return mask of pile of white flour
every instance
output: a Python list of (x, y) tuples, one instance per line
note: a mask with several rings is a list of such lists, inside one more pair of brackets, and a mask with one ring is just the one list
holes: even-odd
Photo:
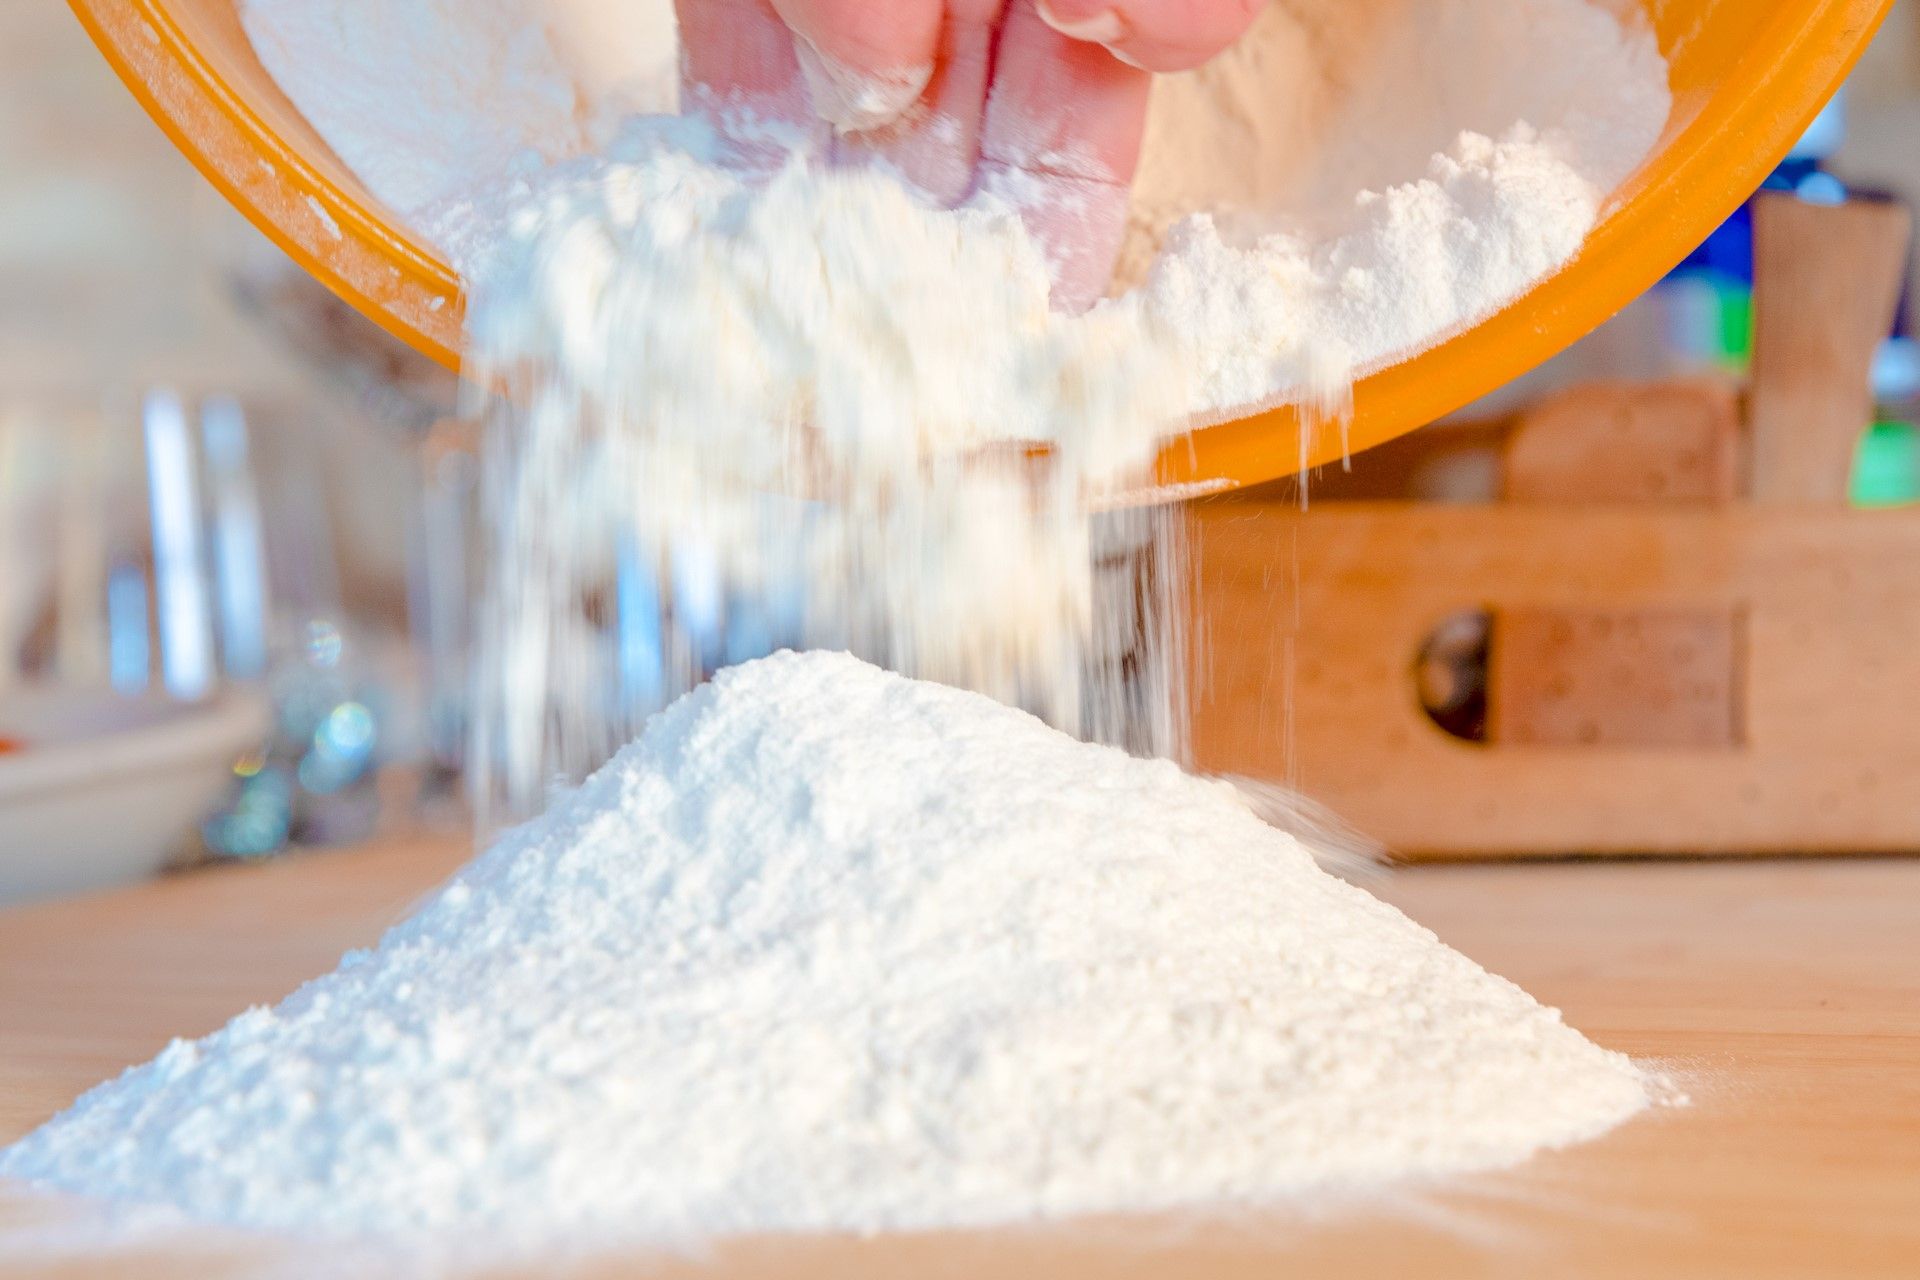
[(382, 941), (291, 996), (106, 1083), (0, 1156), (0, 1174), (90, 1196), (176, 1208), (194, 1219), (326, 1236), (456, 1237), (473, 1246), (679, 1241), (721, 1233), (966, 1227), (1116, 1211), (1223, 1210), (1496, 1166), (1601, 1133), (1649, 1104), (1650, 1078), (1375, 898), (1318, 870), (1302, 846), (1258, 822), (1230, 786), (1071, 739), (987, 698), (884, 673), (841, 654), (779, 655), (728, 671), (657, 718), (637, 741), (545, 818), (507, 835)]

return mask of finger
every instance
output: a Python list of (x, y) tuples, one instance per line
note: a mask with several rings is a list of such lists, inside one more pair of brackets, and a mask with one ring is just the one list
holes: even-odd
[(681, 44), (682, 111), (709, 116), (723, 133), (755, 153), (748, 158), (775, 161), (784, 150), (755, 135), (754, 126), (759, 121), (785, 122), (806, 129), (813, 120), (792, 34), (768, 0), (675, 0)]
[(890, 127), (837, 139), (840, 156), (865, 156), (882, 158), (935, 201), (946, 206), (960, 203), (971, 189), (979, 156), (980, 134), (997, 28), (1005, 0), (951, 0), (943, 17), (935, 55), (935, 72), (918, 103)]
[(815, 112), (841, 133), (875, 129), (895, 119), (921, 98), (933, 74), (942, 21), (942, 0), (771, 0), (774, 9), (795, 34), (798, 63), (809, 87)]
[(1146, 114), (1150, 74), (1116, 60), (1098, 45), (1067, 37), (1042, 21), (1031, 0), (1012, 0), (1000, 39), (980, 141), (982, 190), (1014, 205), (1047, 252), (1054, 275), (1054, 304), (1062, 310), (1082, 310), (1105, 291), (1124, 229), (1129, 188), (1137, 167)]
[(1039, 0), (1039, 14), (1053, 29), (1073, 39), (1099, 45), (1136, 67), (1157, 72), (1187, 70), (1211, 59), (1246, 34), (1265, 0)]

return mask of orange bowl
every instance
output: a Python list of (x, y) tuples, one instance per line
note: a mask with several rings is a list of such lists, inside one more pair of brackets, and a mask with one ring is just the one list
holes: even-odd
[[(1675, 106), (1659, 145), (1618, 193), (1575, 260), (1494, 315), (1416, 356), (1367, 376), (1356, 385), (1346, 447), (1361, 450), (1431, 421), (1521, 374), (1590, 331), (1663, 275), (1729, 215), (1783, 157), (1852, 67), (1892, 0), (1643, 0), (1668, 65)], [(457, 368), (461, 338), (461, 281), (449, 265), (364, 188), (282, 93), (252, 52), (232, 0), (71, 0), (72, 7), (124, 81), (178, 146), (224, 194), (287, 252), (352, 305), (418, 350)], [(1340, 457), (1342, 433), (1318, 430), (1302, 451), (1299, 415), (1285, 407), (1205, 428), (1164, 453), (1158, 475), (1165, 484), (1240, 485), (1275, 478)]]

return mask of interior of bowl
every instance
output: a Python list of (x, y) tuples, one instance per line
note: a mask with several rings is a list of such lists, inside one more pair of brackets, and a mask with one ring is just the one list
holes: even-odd
[[(1783, 157), (1859, 56), (1892, 0), (1644, 0), (1668, 63), (1675, 105), (1661, 144), (1622, 189), (1574, 262), (1492, 316), (1417, 355), (1368, 375), (1355, 386), (1350, 420), (1310, 423), (1288, 406), (1211, 423), (1164, 452), (1157, 470), (1160, 482), (1186, 492), (1254, 483), (1332, 461), (1432, 421), (1526, 371), (1593, 329), (1665, 273), (1733, 211)], [(452, 368), (459, 366), (460, 280), (449, 265), (367, 192), (287, 99), (254, 55), (231, 0), (70, 0), (73, 8), (125, 82), (175, 142), (215, 185), (288, 253), (352, 305), (417, 349)]]
[(458, 367), (461, 330), (460, 278), (439, 254), (414, 234), (353, 175), (288, 99), (258, 60), (241, 25), (236, 0), (71, 0), (71, 7), (123, 81), (177, 146), (226, 197), (289, 255), (354, 307), (413, 347), (452, 369)]

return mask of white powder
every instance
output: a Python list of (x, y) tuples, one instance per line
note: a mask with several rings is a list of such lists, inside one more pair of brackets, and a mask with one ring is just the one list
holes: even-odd
[(1145, 463), (1163, 430), (1186, 411), (1187, 338), (1147, 307), (1109, 302), (1077, 318), (1051, 312), (1046, 258), (1010, 209), (988, 201), (955, 212), (934, 207), (882, 170), (831, 168), (803, 152), (768, 178), (738, 164), (728, 143), (694, 119), (635, 121), (612, 159), (591, 159), (552, 170), (516, 197), (509, 229), (475, 277), (470, 323), (478, 361), (504, 365), (531, 360), (622, 410), (626, 428), (696, 462), (727, 467), (749, 482), (772, 484), (795, 461), (780, 451), (782, 434), (804, 424), (822, 488), (904, 470), (1013, 439), (1046, 444), (1068, 455), (1073, 472), (1103, 479)]
[[(1073, 740), (994, 702), (819, 653), (740, 666), (680, 702), (551, 814), (505, 838), (369, 956), (101, 1088), (0, 1158), (0, 1173), (216, 1221), (330, 1234), (499, 1236), (511, 1242), (984, 1224), (1113, 1211), (1232, 1207), (1499, 1165), (1600, 1132), (1648, 1103), (1648, 1079), (1374, 899), (1320, 872), (1299, 844), (1260, 823), (1231, 787)], [(1139, 480), (1156, 447), (1195, 416), (1289, 395), (1336, 407), (1352, 376), (1466, 324), (1565, 262), (1665, 121), (1666, 87), (1651, 36), (1580, 0), (1433, 0), (1418, 39), (1388, 45), (1376, 87), (1312, 100), (1351, 154), (1320, 157), (1331, 193), (1186, 218), (1141, 287), (1072, 318), (1048, 310), (1049, 267), (1017, 216), (1036, 196), (1015, 178), (945, 211), (879, 169), (836, 170), (818, 150), (826, 131), (628, 118), (660, 76), (641, 69), (640, 9), (581, 0), (247, 0), (244, 17), (264, 61), (348, 163), (469, 273), (477, 370), (502, 382), (489, 482), (498, 541), (484, 627), (475, 761), (520, 804), (613, 746), (637, 717), (717, 665), (790, 637), (991, 692), (1088, 733), (1177, 753), (1182, 560), (1158, 516), (1090, 524), (1088, 505)], [(1330, 0), (1289, 5), (1282, 33), (1361, 22)], [(1413, 131), (1428, 141), (1367, 160), (1373, 128)], [(1442, 92), (1450, 77), (1509, 76), (1511, 95)], [(1140, 234), (1155, 234), (1180, 201), (1157, 189)], [(1093, 562), (1118, 584), (1099, 604)]]
[[(724, 616), (706, 628), (811, 648), (846, 648), (898, 670), (979, 690), (1096, 736), (1169, 752), (1176, 718), (1087, 669), (1096, 632), (1135, 629), (1131, 591), (1124, 618), (1097, 614), (1087, 499), (1146, 466), (1167, 423), (1183, 418), (1191, 360), (1178, 333), (1152, 334), (1153, 317), (1132, 303), (1106, 304), (1079, 318), (1050, 311), (1048, 265), (1016, 215), (1005, 207), (937, 208), (879, 169), (834, 169), (802, 151), (769, 176), (744, 161), (733, 141), (695, 120), (634, 121), (612, 153), (550, 170), (518, 200), (510, 228), (479, 275), (468, 314), (479, 381), (507, 390), (494, 408), (495, 552), (480, 655), (476, 792), (518, 814), (536, 809), (552, 776), (580, 777), (655, 709), (726, 658), (696, 636), (652, 644), (667, 675), (637, 700), (608, 696), (621, 645), (592, 606), (621, 560), (658, 595), (683, 594), (690, 550)], [(1009, 440), (1050, 446), (1045, 462), (1029, 461)], [(1177, 649), (1159, 642), (1143, 662), (1164, 669)]]
[(261, 63), (343, 161), (381, 198), (410, 216), (532, 163), (580, 154), (602, 145), (625, 114), (671, 110), (678, 95), (672, 5), (658, 0), (244, 0), (239, 15)]
[(0, 1154), (0, 1174), (91, 1196), (178, 1208), (194, 1219), (325, 1235), (458, 1238), (473, 1247), (683, 1239), (720, 1233), (972, 1226), (1111, 1212), (1238, 1208), (1509, 1164), (1537, 1150), (1593, 1137), (1648, 1105), (1650, 1079), (1380, 901), (1318, 870), (1301, 845), (1258, 822), (1230, 786), (1071, 739), (982, 697), (886, 674), (839, 654), (780, 655), (727, 672), (653, 721), (643, 736), (545, 818), (509, 834), (379, 944), (270, 1009), (252, 1009), (206, 1040), (175, 1043)]
[[(756, 650), (702, 636), (621, 638), (603, 624), (609, 566), (628, 565), (641, 597), (712, 599), (707, 632), (851, 650), (899, 670), (983, 690), (1076, 731), (1177, 754), (1178, 737), (1136, 731), (1141, 699), (1113, 684), (1140, 663), (1092, 671), (1089, 655), (1137, 628), (1128, 595), (1105, 613), (1092, 584), (1087, 506), (1147, 485), (1156, 449), (1192, 421), (1283, 398), (1340, 414), (1353, 377), (1491, 310), (1574, 254), (1611, 188), (1649, 148), (1667, 114), (1664, 71), (1650, 33), (1584, 0), (1445, 0), (1394, 14), (1413, 34), (1370, 43), (1380, 56), (1345, 93), (1309, 77), (1306, 98), (1329, 138), (1317, 164), (1296, 174), (1297, 201), (1183, 219), (1142, 286), (1076, 317), (1049, 310), (1049, 265), (1019, 215), (1060, 186), (1006, 176), (953, 212), (936, 206), (881, 168), (834, 166), (827, 132), (759, 122), (735, 108), (716, 130), (700, 119), (632, 118), (618, 129), (552, 34), (570, 10), (522, 0), (475, 15), (418, 0), (349, 17), (421, 56), (442, 36), (460, 68), (312, 56), (329, 32), (308, 7), (254, 0), (248, 22), (269, 63), (319, 122), (363, 112), (338, 127), (340, 149), (440, 174), (428, 192), (399, 191), (368, 161), (369, 178), (454, 252), (470, 278), (474, 373), (511, 391), (495, 457), (495, 569), (484, 638), (476, 765), (514, 812), (535, 808), (552, 776), (579, 777), (649, 713), (719, 663)], [(540, 139), (546, 163), (516, 168), (483, 149), (460, 188), (448, 167), (446, 136), (463, 114), (493, 148)], [(1268, 14), (1252, 49), (1313, 24), (1391, 26), (1382, 11), (1298, 4)], [(525, 44), (539, 54), (498, 72), (517, 88), (497, 98), (462, 87), (482, 36), (490, 58)], [(651, 649), (664, 677), (612, 698), (615, 671)], [(1148, 665), (1171, 666), (1179, 643), (1160, 634), (1139, 647)], [(565, 122), (541, 122), (519, 92), (566, 106)], [(1162, 151), (1206, 128), (1157, 132)], [(1153, 707), (1150, 722), (1176, 727), (1178, 708)], [(1341, 178), (1383, 182), (1357, 194)], [(681, 582), (691, 561), (710, 581)]]
[[(1494, 310), (1572, 258), (1612, 189), (1645, 157), (1664, 127), (1670, 100), (1655, 39), (1636, 10), (1604, 0), (1282, 0), (1267, 7), (1251, 37), (1210, 68), (1161, 80), (1141, 169), (1130, 277), (1171, 221), (1200, 212), (1172, 241), (1158, 278), (1133, 302), (1146, 316), (1141, 342), (1180, 332), (1195, 364), (1185, 408), (1209, 418), (1303, 394), (1416, 352)], [(510, 221), (554, 183), (578, 191), (584, 175), (543, 164), (607, 149), (619, 118), (671, 100), (671, 12), (661, 0), (606, 4), (585, 0), (246, 0), (242, 13), (263, 62), (351, 167), (470, 272), (480, 272)], [(903, 261), (918, 232), (868, 221), (855, 248), (880, 263)], [(921, 343), (964, 375), (974, 373), (939, 323)], [(1004, 301), (1009, 317), (1031, 311), (1023, 279)], [(630, 164), (604, 168), (609, 185), (634, 187)], [(992, 192), (999, 208), (1017, 207), (1021, 191)], [(1225, 243), (1207, 209), (1226, 217)]]

